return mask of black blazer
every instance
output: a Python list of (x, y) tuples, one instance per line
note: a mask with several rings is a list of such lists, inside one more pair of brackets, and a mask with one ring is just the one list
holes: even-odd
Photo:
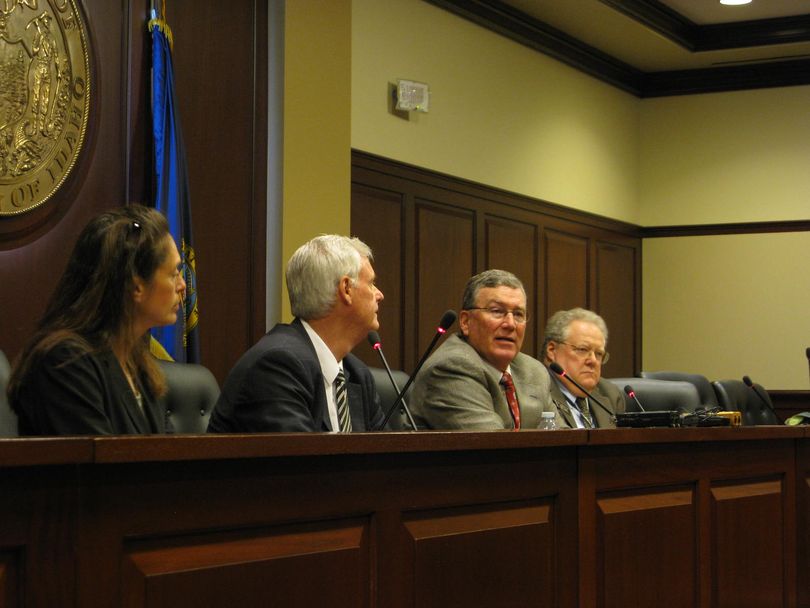
[(19, 416), (19, 435), (68, 435), (139, 434), (166, 433), (166, 412), (139, 380), (139, 390), (142, 396), (143, 412), (139, 409), (134, 395), (119, 363), (110, 349), (91, 354), (67, 343), (61, 343), (43, 356), (33, 367), (23, 382), (18, 401), (11, 404)]
[[(315, 349), (302, 323), (297, 319), (291, 324), (278, 324), (243, 355), (228, 375), (209, 422), (208, 431), (226, 433), (270, 432), (324, 432), (332, 430), (329, 418), (323, 377)], [(353, 431), (373, 431), (384, 419), (371, 373), (359, 359), (350, 354), (343, 359)]]

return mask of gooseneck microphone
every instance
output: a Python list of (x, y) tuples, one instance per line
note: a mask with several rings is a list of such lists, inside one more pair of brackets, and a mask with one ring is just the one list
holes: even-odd
[(398, 394), (397, 398), (389, 408), (383, 421), (379, 427), (375, 430), (383, 430), (394, 412), (403, 399), (419, 371), (424, 364), (439, 338), (445, 334), (450, 326), (455, 322), (457, 315), (455, 311), (451, 310), (447, 310), (442, 316), (433, 338), (428, 346), (402, 390)]
[(752, 381), (749, 376), (745, 375), (742, 379), (745, 385), (752, 389), (757, 395), (762, 402), (766, 407), (773, 415), (777, 420), (780, 420), (771, 404), (768, 401), (760, 392), (757, 388)]
[(567, 379), (577, 388), (581, 391), (591, 400), (597, 404), (614, 419), (616, 414), (608, 408), (588, 391), (572, 377), (555, 361), (550, 364), (548, 368), (561, 377)]
[[(391, 383), (394, 388), (396, 394), (400, 394), (400, 389), (396, 382), (382, 349), (379, 333), (375, 331), (371, 331), (368, 335), (368, 340), (373, 349), (377, 351), (383, 364)], [(403, 397), (402, 405), (411, 426), (415, 431), (418, 429), (405, 400)]]
[(641, 404), (641, 403), (637, 397), (635, 392), (630, 385), (625, 385), (624, 389), (623, 389), (626, 394), (635, 401), (639, 408), (641, 412), (646, 412), (645, 408)]

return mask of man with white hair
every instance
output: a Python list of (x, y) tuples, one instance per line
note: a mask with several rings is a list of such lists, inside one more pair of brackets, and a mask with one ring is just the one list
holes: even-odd
[[(615, 415), (625, 411), (625, 397), (618, 387), (601, 377), (602, 367), (609, 360), (609, 354), (606, 350), (608, 331), (605, 321), (595, 312), (581, 308), (558, 311), (550, 317), (546, 325), (543, 348), (543, 361), (548, 366), (556, 362), (565, 372), (567, 377), (562, 377), (551, 371), (551, 397), (558, 410), (557, 422), (559, 426), (575, 428), (615, 428)], [(569, 377), (591, 394), (596, 403), (576, 385)]]
[(294, 253), (287, 265), (286, 279), (294, 321), (290, 324), (278, 324), (243, 355), (229, 374), (209, 422), (208, 432), (353, 432), (374, 430), (382, 423), (383, 417), (373, 379), (367, 367), (349, 352), (372, 331), (380, 328), (376, 313), (384, 294), (376, 287), (370, 247), (358, 239), (335, 235), (324, 235), (308, 241)]

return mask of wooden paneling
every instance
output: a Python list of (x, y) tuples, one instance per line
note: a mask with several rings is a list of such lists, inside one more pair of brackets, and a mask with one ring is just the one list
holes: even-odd
[(174, 62), (178, 103), (186, 149), (198, 276), (200, 320), (200, 351), (203, 364), (210, 368), (220, 382), (239, 358), (265, 331), (266, 187), (267, 8), (265, 2), (252, 1), (235, 3), (223, 19), (222, 4), (213, 0), (167, 3), (168, 18), (174, 32)]
[(796, 474), (797, 492), (796, 511), (798, 532), (797, 537), (797, 579), (800, 583), (798, 589), (798, 606), (810, 606), (810, 429), (808, 429), (807, 438), (797, 444), (797, 465)]
[[(0, 504), (0, 598), (2, 606), (21, 606), (42, 608), (73, 605), (74, 589), (74, 541), (76, 510), (76, 487), (75, 470), (71, 467), (44, 467), (33, 478), (26, 469), (0, 469), (0, 485), (3, 498)], [(46, 576), (31, 575), (41, 571), (44, 566), (52, 571)]]
[(19, 575), (21, 569), (18, 560), (18, 554), (10, 551), (0, 551), (0, 605), (15, 608), (22, 605), (18, 598), (22, 597), (21, 589), (19, 589), (22, 579)]
[[(375, 260), (379, 268), (400, 268), (402, 302), (401, 327), (382, 325), (380, 332), (403, 353), (401, 370), (410, 371), (433, 335), (433, 330), (444, 309), (458, 308), (465, 283), (475, 273), (497, 266), (515, 273), (526, 284), (531, 319), (522, 351), (536, 357), (542, 343), (542, 333), (547, 317), (558, 309), (581, 306), (607, 312), (611, 339), (610, 349), (617, 364), (611, 367), (611, 375), (633, 376), (640, 358), (640, 242), (638, 227), (406, 165), (354, 151), (352, 171), (353, 195), (352, 232), (367, 242), (379, 241), (378, 215), (385, 211), (373, 211), (372, 206), (386, 207), (386, 196), (404, 201), (399, 225), (384, 224), (392, 239), (404, 238), (404, 248), (383, 243)], [(360, 356), (371, 365), (380, 365), (374, 356), (360, 348)]]
[(539, 278), (538, 257), (538, 227), (531, 223), (487, 216), (485, 220), (485, 256), (484, 267), (489, 268), (508, 269), (520, 279), (526, 291), (528, 312), (530, 320), (527, 326), (522, 351), (530, 353), (536, 352), (538, 336), (543, 327), (538, 328), (537, 319), (543, 317), (537, 297), (537, 287)]
[(584, 237), (546, 228), (544, 232), (545, 266), (545, 282), (543, 289), (545, 304), (545, 316), (548, 317), (556, 311), (576, 307), (588, 308), (589, 274), (588, 239)]
[[(371, 247), (374, 257), (374, 267), (377, 278), (376, 284), (385, 296), (379, 310), (380, 334), (386, 359), (393, 369), (402, 369), (404, 358), (404, 344), (400, 341), (404, 326), (405, 292), (403, 288), (404, 260), (404, 227), (402, 219), (405, 214), (402, 194), (358, 184), (352, 184), (351, 226), (364, 225), (374, 226), (375, 230), (364, 236), (364, 242)], [(365, 341), (355, 348), (354, 353), (372, 366), (378, 367), (382, 366), (377, 354), (373, 353), (369, 344)]]
[(774, 600), (785, 597), (785, 540), (781, 533), (786, 528), (783, 516), (785, 492), (780, 478), (766, 481), (730, 482), (714, 485), (711, 490), (712, 523), (713, 587), (713, 606), (764, 606), (773, 604)]
[[(597, 549), (597, 585), (605, 606), (661, 606), (691, 608), (697, 604), (698, 540), (697, 509), (693, 488), (645, 488), (642, 492), (626, 493), (604, 493), (597, 496), (597, 537), (603, 541)], [(639, 576), (626, 576), (635, 572)]]
[(469, 507), (431, 512), (410, 513), (404, 523), (406, 566), (413, 565), (411, 592), (413, 596), (413, 605), (425, 608), (466, 608), (470, 606), (555, 606), (555, 530), (552, 504), (549, 500), (531, 504), (501, 504), (484, 507)]
[(413, 328), (418, 353), (422, 353), (433, 337), (437, 326), (444, 312), (449, 309), (458, 311), (464, 286), (475, 269), (475, 227), (474, 214), (467, 210), (417, 199), (416, 210), (416, 281), (417, 322)]
[[(121, 593), (128, 607), (171, 608), (178, 606), (232, 606), (261, 608), (267, 606), (319, 606), (327, 597), (329, 606), (352, 608), (369, 606), (370, 591), (367, 523), (328, 522), (309, 526), (285, 526), (262, 534), (210, 535), (129, 543), (124, 548), (124, 561)], [(314, 584), (313, 573), (320, 582)]]
[(636, 358), (637, 346), (640, 341), (637, 336), (639, 324), (636, 317), (640, 315), (640, 298), (635, 288), (640, 265), (637, 258), (640, 251), (636, 248), (598, 241), (595, 248), (596, 256), (596, 298), (594, 309), (604, 318), (609, 330), (608, 349), (611, 355), (607, 372), (612, 377), (632, 377), (640, 366), (640, 359)]
[[(693, 443), (687, 448), (682, 444), (617, 445), (583, 448), (580, 463), (580, 539), (581, 605), (616, 606), (645, 605), (689, 606), (794, 606), (796, 601), (795, 540), (797, 536), (794, 489), (795, 444), (774, 439), (757, 442), (739, 441), (732, 445)], [(592, 438), (612, 443), (624, 434), (630, 441), (633, 436), (621, 431), (594, 433)], [(624, 577), (615, 578), (619, 568), (626, 568)], [(654, 597), (667, 598), (662, 602), (651, 601)], [(634, 572), (632, 582), (625, 573)], [(668, 432), (659, 435), (663, 442)]]

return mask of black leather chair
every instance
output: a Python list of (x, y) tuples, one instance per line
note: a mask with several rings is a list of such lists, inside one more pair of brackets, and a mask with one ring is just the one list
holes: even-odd
[(754, 383), (752, 387), (748, 387), (742, 380), (720, 380), (713, 383), (721, 410), (732, 411), (741, 411), (742, 426), (765, 425), (778, 425), (782, 424), (773, 411), (772, 403), (768, 394), (761, 385)]
[(719, 405), (717, 397), (711, 383), (705, 376), (698, 374), (674, 371), (641, 371), (641, 378), (675, 381), (684, 381), (692, 383), (697, 389), (701, 401), (701, 405), (707, 408), (713, 408)]
[[(376, 385), (377, 392), (380, 398), (381, 406), (385, 414), (397, 398), (398, 393), (394, 388), (384, 368), (369, 367)], [(387, 426), (393, 430), (413, 430), (404, 408), (401, 404), (392, 415)], [(399, 388), (402, 389), (409, 379), (408, 373), (398, 370), (392, 370), (392, 374)], [(412, 386), (405, 396), (404, 401), (408, 404), (408, 399), (412, 391)]]
[[(697, 389), (692, 383), (684, 381), (674, 381), (645, 378), (609, 378), (608, 380), (616, 385), (624, 394), (624, 387), (628, 385), (632, 388), (645, 411), (677, 411), (694, 412), (701, 407), (702, 403)], [(625, 400), (628, 412), (640, 411), (636, 402), (625, 393)]]
[(219, 396), (220, 388), (213, 374), (204, 366), (197, 364), (168, 362), (160, 360), (159, 364), (166, 377), (168, 389), (162, 400), (165, 408), (167, 421), (175, 434), (201, 434), (206, 432), (211, 412)]
[(14, 437), (18, 436), (18, 423), (17, 416), (11, 408), (7, 398), (6, 391), (10, 374), (10, 366), (7, 358), (1, 350), (0, 352), (0, 436), (10, 437)]

